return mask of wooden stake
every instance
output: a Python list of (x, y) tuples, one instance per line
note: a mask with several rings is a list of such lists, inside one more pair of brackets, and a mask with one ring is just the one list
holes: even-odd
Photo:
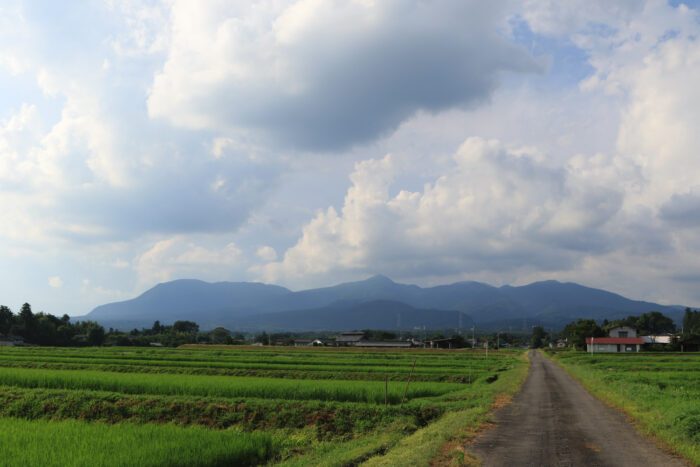
[(385, 375), (385, 407), (389, 406), (388, 405), (388, 375)]
[(413, 364), (411, 371), (408, 378), (407, 382), (402, 398), (401, 402), (400, 407), (402, 407), (404, 400), (406, 396), (408, 387), (410, 383), (411, 378), (414, 370), (417, 358), (415, 358)]

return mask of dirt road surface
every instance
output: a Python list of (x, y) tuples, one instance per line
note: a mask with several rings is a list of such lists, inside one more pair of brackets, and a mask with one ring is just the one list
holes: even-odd
[(486, 432), (472, 444), (466, 448), (483, 461), (484, 467), (497, 466), (602, 466), (629, 467), (648, 466), (661, 467), (684, 466), (689, 465), (662, 452), (651, 442), (639, 436), (623, 415), (608, 407), (590, 394), (553, 362), (535, 351), (530, 351), (531, 369), (520, 393), (515, 396), (512, 403), (498, 410), (494, 415), (496, 426)]

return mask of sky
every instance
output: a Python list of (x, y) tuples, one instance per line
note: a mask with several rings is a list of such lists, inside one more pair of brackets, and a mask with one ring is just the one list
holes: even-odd
[(700, 303), (700, 2), (577, 0), (470, 1), (424, 0), (97, 1), (64, 2), (0, 0), (0, 302), (17, 312), (24, 301), (46, 313), (83, 315), (99, 304), (132, 298), (160, 282), (183, 278), (274, 283), (298, 290), (385, 274), (396, 281), (427, 286), (474, 279), (497, 286), (553, 279), (606, 289), (635, 299), (694, 306)]

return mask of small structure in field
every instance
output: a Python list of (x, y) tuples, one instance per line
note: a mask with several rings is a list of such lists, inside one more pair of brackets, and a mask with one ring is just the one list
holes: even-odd
[(328, 344), (324, 341), (326, 340), (315, 338), (317, 339), (295, 339), (294, 342), (294, 346), (296, 347), (313, 346), (324, 346)]

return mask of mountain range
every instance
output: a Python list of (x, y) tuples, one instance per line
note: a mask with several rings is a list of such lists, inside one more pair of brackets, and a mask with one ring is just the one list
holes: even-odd
[(429, 329), (470, 328), (473, 324), (481, 329), (506, 330), (523, 330), (535, 325), (558, 329), (579, 318), (606, 319), (610, 320), (652, 311), (660, 311), (678, 322), (682, 318), (683, 307), (662, 305), (629, 299), (608, 291), (586, 287), (578, 284), (553, 281), (536, 282), (528, 285), (495, 287), (487, 284), (470, 281), (425, 288), (397, 283), (384, 276), (378, 275), (362, 281), (345, 283), (334, 286), (294, 292), (281, 286), (246, 282), (227, 282), (209, 283), (192, 279), (183, 279), (159, 284), (134, 299), (98, 306), (87, 315), (75, 318), (95, 320), (104, 326), (125, 330), (150, 326), (157, 320), (164, 324), (184, 319), (197, 322), (203, 330), (222, 326), (230, 330), (305, 331), (362, 329), (383, 329), (387, 330), (424, 328)]

